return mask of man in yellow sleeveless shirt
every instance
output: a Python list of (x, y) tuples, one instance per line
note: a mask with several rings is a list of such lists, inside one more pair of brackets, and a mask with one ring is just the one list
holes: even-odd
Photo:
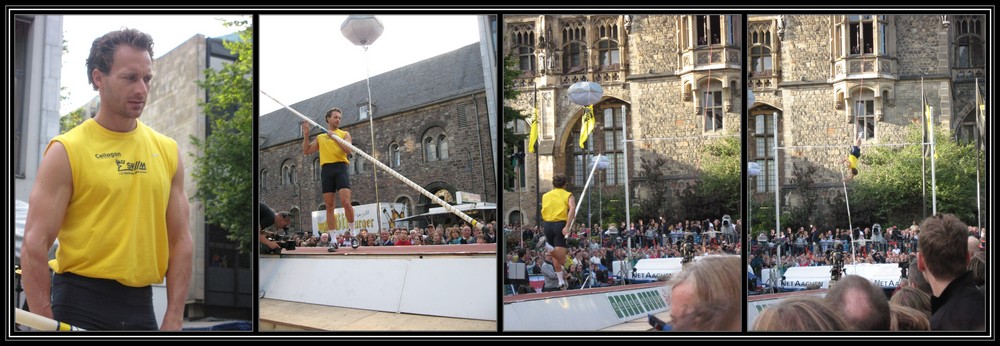
[(572, 193), (564, 189), (568, 178), (563, 173), (558, 173), (553, 176), (553, 189), (542, 196), (542, 204), (543, 234), (548, 244), (555, 248), (552, 251), (553, 264), (559, 284), (559, 289), (564, 290), (568, 287), (562, 273), (562, 269), (566, 260), (567, 246), (565, 238), (570, 232), (567, 220), (575, 219), (575, 201)]
[[(332, 139), (333, 135), (343, 139), (348, 143), (352, 143), (352, 136), (346, 131), (339, 129), (342, 117), (342, 111), (338, 108), (333, 108), (327, 111), (325, 117), (330, 132), (318, 135), (315, 140), (309, 142), (310, 123), (302, 122), (303, 142), (303, 152), (305, 156), (320, 151), (321, 177), (323, 196), (326, 207), (326, 216), (327, 228), (331, 231), (335, 230), (335, 196), (339, 195), (340, 199), (348, 225), (348, 232), (352, 232), (352, 240), (357, 238), (353, 237), (354, 221), (354, 210), (351, 204), (351, 194), (349, 172), (349, 161), (347, 156), (351, 151), (350, 147)], [(335, 251), (336, 247), (329, 247), (329, 251)], [(355, 242), (352, 247), (357, 247)]]
[[(97, 114), (68, 132), (51, 140), (42, 159), (30, 197), (31, 208), (28, 214), (22, 256), (24, 286), (31, 312), (89, 330), (157, 330), (151, 284), (162, 282), (166, 276), (168, 306), (159, 330), (180, 330), (191, 278), (192, 262), (192, 240), (189, 231), (189, 204), (184, 188), (184, 169), (177, 143), (138, 121), (146, 102), (152, 76), (152, 37), (135, 29), (124, 29), (111, 32), (94, 41), (87, 62), (88, 75), (101, 100)], [(54, 260), (47, 262), (47, 252), (57, 238), (60, 242)], [(49, 267), (56, 273), (50, 279)]]
[(860, 148), (862, 140), (864, 134), (865, 133), (861, 132), (856, 139), (855, 143), (850, 152), (848, 158), (842, 161), (845, 165), (848, 172), (844, 179), (845, 182), (852, 180), (858, 173), (858, 161), (860, 157), (861, 153)]

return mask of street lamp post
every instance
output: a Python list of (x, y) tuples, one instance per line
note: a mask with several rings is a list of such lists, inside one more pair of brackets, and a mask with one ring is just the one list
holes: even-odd
[[(367, 56), (368, 46), (380, 37), (384, 30), (383, 23), (372, 15), (351, 15), (341, 24), (341, 32), (344, 37), (354, 44), (362, 47), (365, 53), (366, 69), (366, 81), (368, 96), (368, 101), (367, 114), (370, 126), (371, 146), (371, 154), (376, 156), (375, 146), (373, 116), (374, 117), (371, 94), (369, 69)], [(376, 205), (381, 202), (378, 191), (377, 169), (373, 167), (374, 188)], [(379, 213), (375, 213), (376, 219), (376, 229), (381, 230), (381, 219)]]

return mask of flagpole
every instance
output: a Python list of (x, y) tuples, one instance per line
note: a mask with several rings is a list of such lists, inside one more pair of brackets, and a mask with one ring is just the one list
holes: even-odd
[(978, 82), (978, 78), (975, 79), (976, 93), (976, 126), (975, 130), (977, 161), (976, 159), (977, 177), (976, 181), (977, 187), (977, 231), (980, 231), (982, 227), (981, 214), (982, 206), (981, 208), (980, 171), (981, 150), (980, 137), (980, 126), (979, 121), (982, 110), (980, 108), (984, 101), (981, 96)]
[[(536, 175), (535, 173), (536, 181), (536, 201), (535, 205), (536, 213), (536, 221), (535, 226), (540, 227), (541, 223), (540, 204), (542, 200), (540, 190), (540, 155), (537, 151), (541, 148), (536, 148), (535, 151)], [(537, 93), (537, 81), (533, 81), (534, 85), (534, 93), (533, 100), (536, 113), (534, 121), (535, 122), (539, 132), (541, 131), (541, 114), (538, 110)]]
[[(922, 192), (923, 218), (927, 219), (926, 178), (926, 159), (929, 148), (926, 144), (922, 144), (921, 147), (922, 169)], [(923, 136), (922, 143), (929, 143), (928, 137), (927, 114), (921, 114), (921, 120)], [(926, 113), (926, 106), (924, 98), (924, 91), (923, 76), (921, 76), (921, 113)]]

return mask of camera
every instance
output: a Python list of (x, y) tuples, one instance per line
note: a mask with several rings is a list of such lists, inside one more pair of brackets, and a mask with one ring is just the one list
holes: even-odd
[(296, 249), (296, 245), (294, 240), (290, 239), (290, 237), (286, 235), (280, 235), (272, 234), (266, 238), (275, 242), (279, 245), (279, 249), (275, 249), (273, 250), (275, 253), (280, 252), (280, 249), (283, 249), (291, 251)]

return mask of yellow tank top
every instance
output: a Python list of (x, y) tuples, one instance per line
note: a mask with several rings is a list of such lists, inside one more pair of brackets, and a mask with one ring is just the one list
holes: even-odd
[[(320, 154), (320, 164), (322, 165), (330, 163), (337, 163), (339, 162), (348, 163), (347, 153), (343, 151), (337, 142), (324, 133), (320, 133), (317, 138)], [(345, 138), (347, 132), (340, 129), (337, 129), (332, 131), (340, 138)]]
[(541, 212), (543, 220), (547, 222), (554, 222), (567, 221), (568, 207), (568, 200), (572, 193), (562, 188), (556, 188), (544, 194), (542, 200), (542, 210)]
[(849, 163), (849, 168), (852, 169), (857, 169), (858, 158), (857, 157), (853, 155), (849, 155), (849, 159), (848, 157)]
[(48, 143), (59, 142), (66, 148), (72, 175), (73, 192), (58, 234), (59, 246), (54, 260), (50, 261), (50, 267), (57, 273), (69, 272), (88, 277), (115, 280), (126, 286), (142, 287), (163, 281), (168, 265), (169, 252), (167, 226), (165, 217), (170, 195), (171, 182), (178, 165), (178, 148), (175, 141), (138, 122), (136, 129), (127, 133), (114, 132), (104, 128), (91, 118), (65, 134), (55, 137)]

